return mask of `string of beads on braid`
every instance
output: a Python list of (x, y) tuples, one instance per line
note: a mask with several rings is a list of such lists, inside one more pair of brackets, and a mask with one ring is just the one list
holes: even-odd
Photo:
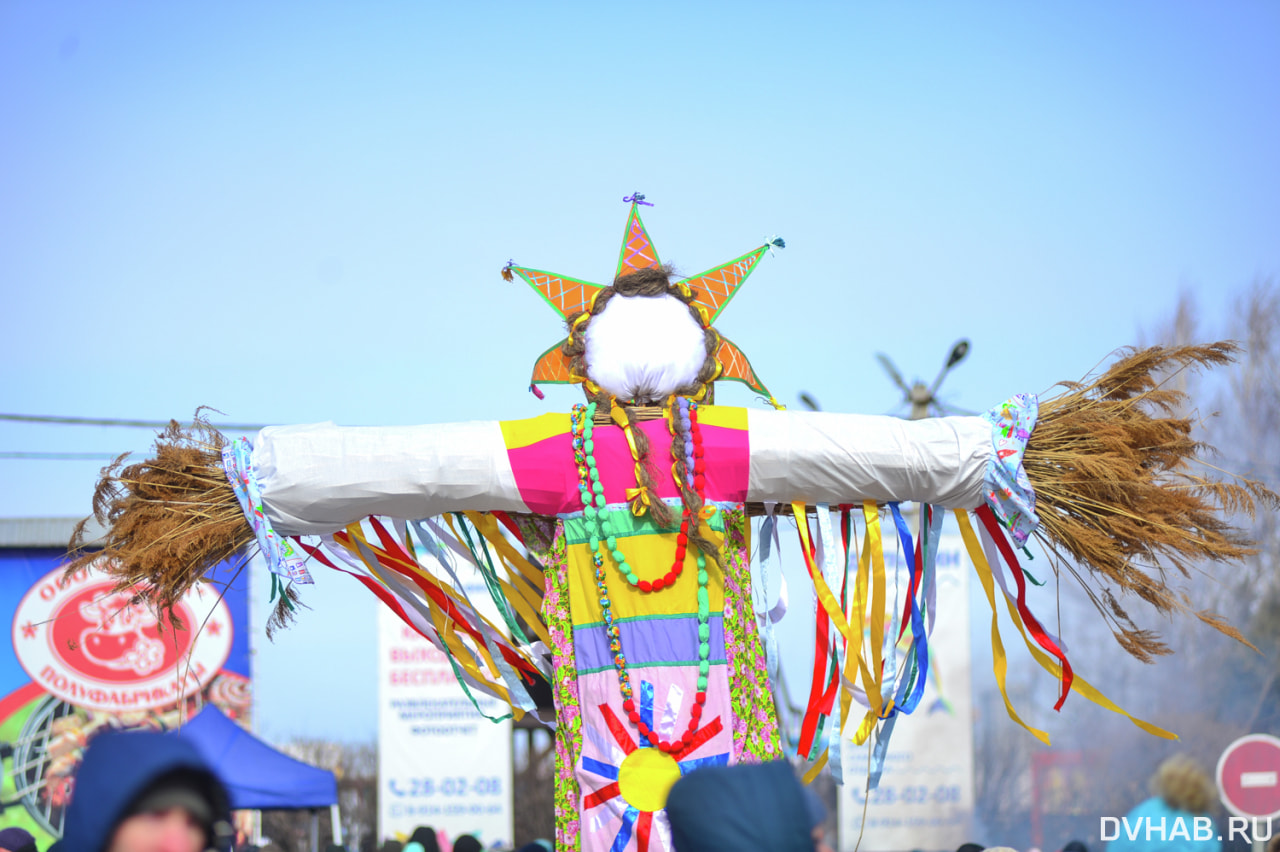
[(702, 498), (690, 484), (691, 476), (687, 466), (685, 451), (686, 443), (691, 437), (674, 406), (669, 403), (667, 418), (672, 435), (671, 454), (673, 459), (672, 470), (673, 478), (681, 493), (681, 497), (694, 520), (687, 533), (689, 539), (707, 559), (723, 569), (720, 559), (720, 548), (704, 536), (701, 530), (701, 522), (704, 505)]

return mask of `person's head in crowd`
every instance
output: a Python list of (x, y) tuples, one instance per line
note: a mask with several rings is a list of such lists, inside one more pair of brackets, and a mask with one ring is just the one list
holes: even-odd
[(0, 852), (38, 852), (34, 836), (22, 828), (16, 827), (11, 827), (0, 830)]
[(1193, 759), (1185, 755), (1175, 755), (1161, 763), (1151, 781), (1151, 790), (1172, 809), (1195, 814), (1209, 814), (1217, 800), (1216, 784), (1206, 771)]
[(553, 846), (550, 841), (542, 838), (538, 838), (518, 848), (515, 852), (554, 852)]
[(728, 849), (743, 852), (831, 852), (823, 833), (825, 809), (817, 797), (800, 784), (789, 764), (783, 761), (760, 764), (740, 764), (730, 767), (709, 767), (696, 770), (678, 780), (670, 790), (666, 805), (674, 846), (680, 852), (720, 852)]
[(452, 847), (452, 852), (480, 852), (483, 848), (478, 839), (469, 834), (463, 834), (455, 838)]
[(983, 852), (984, 847), (980, 844), (969, 842), (962, 844), (957, 848), (956, 852)]
[(94, 739), (84, 754), (66, 814), (63, 837), (58, 846), (60, 852), (202, 852), (215, 844), (223, 833), (230, 834), (230, 801), (225, 787), (192, 744), (176, 736), (154, 732), (107, 732)]
[(1083, 841), (1077, 840), (1072, 840), (1063, 846), (1061, 852), (1089, 852), (1087, 845)]
[(420, 825), (414, 830), (406, 847), (406, 852), (412, 844), (418, 844), (422, 850), (413, 850), (413, 852), (442, 852), (436, 830), (430, 826)]

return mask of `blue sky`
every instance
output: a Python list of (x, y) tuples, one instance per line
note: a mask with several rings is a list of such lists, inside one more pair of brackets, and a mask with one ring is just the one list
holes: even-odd
[[(0, 412), (164, 420), (213, 405), (231, 422), (387, 424), (518, 417), (570, 407), (575, 391), (552, 387), (541, 403), (525, 391), (532, 362), (561, 332), (540, 299), (497, 276), (506, 260), (598, 281), (610, 276), (631, 191), (648, 195), (645, 220), (663, 258), (692, 274), (782, 235), (789, 247), (763, 263), (717, 325), (743, 347), (776, 397), (792, 405), (807, 390), (831, 410), (891, 413), (899, 396), (873, 359), (886, 351), (908, 378), (932, 379), (954, 339), (971, 338), (972, 355), (943, 385), (946, 400), (973, 410), (1080, 375), (1170, 313), (1180, 289), (1196, 293), (1208, 328), (1226, 320), (1230, 294), (1280, 269), (1280, 7), (1273, 3), (666, 4), (104, 4), (56, 2), (0, 5), (0, 271)], [(309, 594), (308, 627), (258, 648), (260, 723), (268, 735), (373, 735), (372, 602), (342, 578), (326, 578)], [(0, 515), (85, 515), (99, 462), (0, 459)], [(0, 423), (0, 453), (145, 451), (145, 431)], [(321, 655), (346, 681), (338, 687), (297, 665)], [(735, 385), (719, 401), (757, 404)]]

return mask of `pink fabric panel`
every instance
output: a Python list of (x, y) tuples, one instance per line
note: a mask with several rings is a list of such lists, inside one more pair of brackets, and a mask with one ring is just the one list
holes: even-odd
[[(528, 446), (508, 450), (510, 462), (522, 498), (532, 512), (550, 515), (580, 511), (582, 507), (578, 493), (578, 476), (574, 465), (566, 415), (564, 433)], [(746, 430), (703, 425), (702, 434), (707, 463), (705, 498), (712, 501), (739, 503), (745, 501), (749, 474), (749, 444)], [(612, 504), (625, 502), (627, 489), (635, 486), (634, 463), (622, 429), (616, 426), (597, 426), (594, 431), (595, 455), (608, 502)], [(660, 498), (679, 497), (672, 479), (670, 447), (672, 437), (664, 420), (652, 420), (638, 424), (651, 443), (651, 458), (657, 470), (657, 491)]]

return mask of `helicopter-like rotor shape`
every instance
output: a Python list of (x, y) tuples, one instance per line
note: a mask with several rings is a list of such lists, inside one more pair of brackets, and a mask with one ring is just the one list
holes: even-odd
[(896, 367), (885, 353), (876, 353), (876, 358), (894, 383), (903, 393), (903, 403), (911, 405), (909, 419), (915, 420), (935, 416), (971, 413), (945, 403), (938, 399), (937, 393), (945, 376), (967, 356), (970, 346), (968, 339), (960, 339), (953, 345), (943, 366), (932, 383), (927, 385), (922, 381), (916, 381), (908, 385)]

